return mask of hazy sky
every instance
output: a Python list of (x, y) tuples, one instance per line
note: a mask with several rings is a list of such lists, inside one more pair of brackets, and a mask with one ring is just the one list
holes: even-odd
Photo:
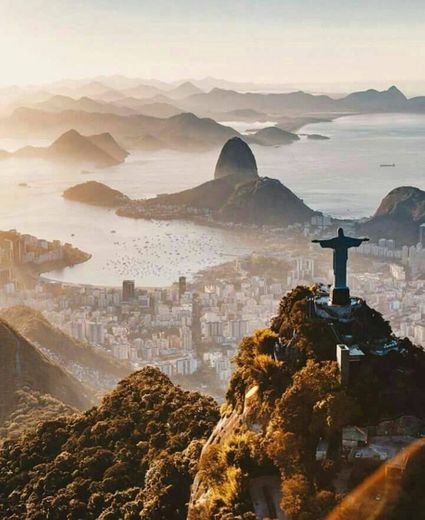
[(102, 74), (121, 73), (131, 76), (152, 77), (167, 80), (189, 77), (198, 78), (209, 75), (234, 80), (261, 82), (317, 83), (379, 80), (385, 82), (425, 80), (425, 0), (98, 0), (0, 0), (0, 84), (45, 82), (66, 77), (78, 78)]

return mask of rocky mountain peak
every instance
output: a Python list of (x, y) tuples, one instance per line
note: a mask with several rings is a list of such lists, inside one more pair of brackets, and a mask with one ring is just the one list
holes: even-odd
[(231, 175), (238, 175), (246, 177), (247, 179), (258, 178), (258, 173), (257, 164), (254, 156), (248, 144), (239, 137), (233, 137), (226, 142), (221, 151), (215, 170), (214, 178), (217, 179)]

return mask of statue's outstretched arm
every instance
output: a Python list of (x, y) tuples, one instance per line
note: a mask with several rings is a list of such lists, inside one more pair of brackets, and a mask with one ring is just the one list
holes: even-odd
[(345, 237), (346, 239), (346, 243), (347, 247), (351, 248), (352, 247), (357, 247), (361, 245), (364, 241), (369, 241), (369, 238), (361, 238)]
[(319, 243), (322, 248), (334, 248), (335, 246), (335, 244), (334, 239), (324, 240), (319, 240), (315, 239), (317, 240), (312, 240), (313, 243)]

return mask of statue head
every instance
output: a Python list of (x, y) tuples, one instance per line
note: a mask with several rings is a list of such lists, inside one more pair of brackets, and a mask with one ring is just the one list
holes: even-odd
[(339, 227), (338, 230), (338, 237), (344, 237), (344, 231), (342, 227)]

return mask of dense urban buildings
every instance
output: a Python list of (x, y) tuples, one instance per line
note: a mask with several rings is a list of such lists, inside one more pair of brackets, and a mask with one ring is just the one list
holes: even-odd
[[(157, 288), (138, 288), (133, 280), (123, 280), (121, 288), (67, 285), (40, 279), (29, 288), (20, 287), (14, 276), (14, 266), (22, 264), (39, 264), (47, 259), (61, 258), (63, 247), (59, 242), (49, 242), (13, 232), (0, 241), (1, 306), (24, 304), (42, 311), (48, 320), (78, 340), (85, 341), (127, 363), (134, 369), (149, 365), (157, 366), (169, 376), (196, 377), (202, 368), (207, 368), (214, 376), (216, 388), (224, 389), (232, 372), (232, 359), (241, 338), (260, 328), (268, 326), (270, 317), (276, 313), (280, 299), (287, 290), (298, 285), (320, 282), (328, 283), (333, 279), (329, 267), (329, 254), (311, 245), (301, 249), (299, 239), (288, 238), (284, 249), (266, 244), (263, 253), (236, 260), (204, 272), (189, 283), (183, 274), (171, 287)], [(425, 251), (419, 241), (417, 246), (397, 248), (393, 240), (382, 239), (377, 243), (364, 243), (353, 253), (348, 278), (353, 295), (359, 295), (390, 320), (397, 335), (406, 336), (416, 343), (425, 346), (425, 327), (422, 322), (425, 311)], [(303, 235), (302, 241), (306, 245), (310, 238), (322, 233), (323, 227), (315, 226), (292, 230), (295, 236)], [(277, 261), (277, 268), (272, 272), (265, 267)], [(253, 258), (257, 258), (259, 268), (252, 270)]]

